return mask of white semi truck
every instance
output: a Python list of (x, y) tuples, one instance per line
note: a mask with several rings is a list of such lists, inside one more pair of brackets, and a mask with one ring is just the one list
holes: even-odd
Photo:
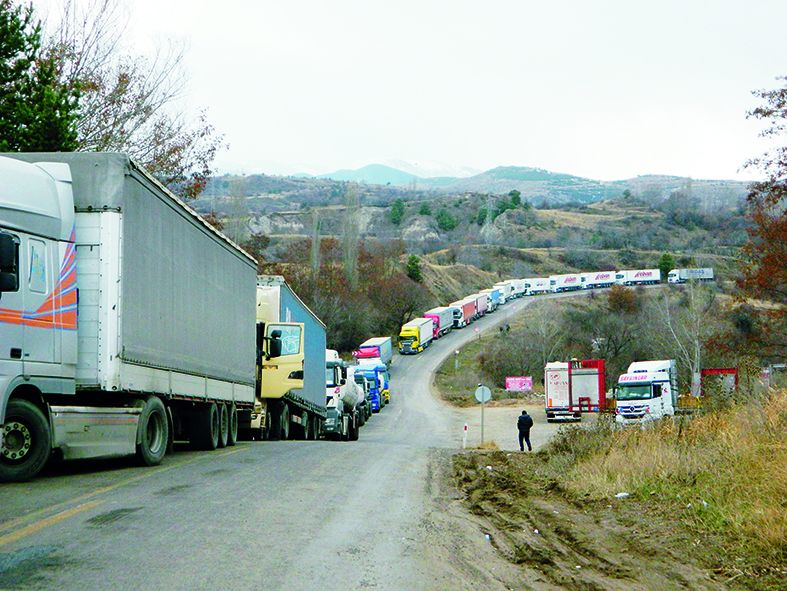
[(619, 270), (615, 275), (615, 283), (627, 286), (657, 284), (661, 281), (660, 269), (636, 269), (634, 270)]
[(623, 424), (638, 424), (674, 415), (677, 407), (678, 394), (677, 385), (677, 368), (675, 360), (631, 362), (626, 373), (619, 377), (615, 394), (616, 402), (616, 422)]
[(668, 272), (668, 284), (680, 284), (685, 283), (688, 281), (714, 281), (714, 272), (713, 268), (686, 268), (682, 269), (674, 269)]
[(353, 441), (358, 440), (363, 410), (360, 406), (365, 400), (363, 394), (354, 381), (354, 376), (350, 378), (347, 365), (339, 356), (337, 351), (328, 349), (325, 353), (325, 390), (327, 413), (324, 425), (324, 433), (326, 437), (346, 441)]
[(175, 439), (188, 439), (196, 447), (210, 449), (236, 443), (239, 411), (249, 412), (255, 401), (255, 333), (254, 316), (256, 262), (125, 155), (92, 153), (35, 153), (0, 157), (0, 446), (0, 481), (26, 480), (36, 475), (54, 452), (67, 459), (136, 455), (144, 465), (158, 465)]

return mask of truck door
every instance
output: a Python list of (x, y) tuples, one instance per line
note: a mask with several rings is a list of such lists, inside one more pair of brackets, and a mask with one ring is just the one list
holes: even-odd
[(292, 390), (304, 388), (304, 361), (303, 338), (303, 325), (298, 323), (272, 323), (265, 326), (265, 336), (270, 340), (274, 332), (278, 332), (281, 343), (281, 351), (280, 356), (262, 360), (263, 378), (263, 398), (278, 398)]
[(25, 266), (21, 267), (21, 283), (24, 290), (24, 306), (26, 313), (26, 319), (24, 325), (24, 349), (23, 358), (25, 375), (46, 375), (52, 373), (55, 360), (55, 314), (53, 262), (55, 256), (52, 242), (28, 236), (23, 242), (22, 247), (26, 254)]
[[(26, 256), (22, 247), (22, 239), (20, 235), (9, 232), (3, 232), (12, 236), (16, 245), (16, 263), (13, 271), (17, 277), (17, 289), (13, 291), (6, 291), (0, 294), (0, 363), (9, 369), (2, 371), (8, 375), (17, 375), (23, 373), (22, 362), (24, 347), (23, 315), (24, 309), (24, 288), (21, 269), (25, 267)], [(14, 369), (13, 364), (17, 364), (19, 366)]]

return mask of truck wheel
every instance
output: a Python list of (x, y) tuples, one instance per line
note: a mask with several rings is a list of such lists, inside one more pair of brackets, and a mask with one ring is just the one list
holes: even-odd
[(51, 446), (51, 437), (47, 420), (39, 408), (27, 400), (14, 399), (9, 401), (6, 413), (6, 423), (2, 425), (3, 435), (3, 442), (0, 448), (0, 482), (28, 480), (39, 473), (50, 456)]
[(310, 420), (312, 421), (311, 438), (312, 440), (316, 440), (320, 438), (321, 432), (321, 421), (320, 417), (316, 415), (312, 415)]
[(219, 412), (216, 403), (211, 403), (202, 406), (195, 414), (191, 441), (194, 447), (205, 450), (214, 450), (218, 447), (219, 433)]
[(366, 414), (365, 409), (361, 409), (357, 416), (358, 416), (358, 421), (360, 427), (364, 426), (366, 419)]
[(350, 421), (349, 440), (353, 441), (357, 441), (359, 438), (359, 427), (357, 414), (352, 417)]
[(139, 462), (146, 466), (155, 466), (161, 462), (166, 453), (169, 437), (169, 426), (165, 406), (158, 397), (152, 396), (146, 400), (139, 417), (137, 432), (137, 438), (136, 455)]
[(288, 440), (290, 435), (290, 413), (288, 405), (285, 402), (282, 406), (279, 416), (279, 420), (280, 440)]
[(310, 417), (308, 413), (304, 411), (301, 416), (301, 423), (299, 431), (300, 439), (307, 440), (312, 439), (311, 432), (311, 421)]
[(238, 439), (238, 413), (235, 404), (231, 404), (228, 410), (228, 431), (227, 446), (235, 446)]
[(218, 440), (218, 447), (223, 449), (227, 445), (229, 433), (229, 423), (228, 410), (226, 404), (218, 404), (219, 421)]

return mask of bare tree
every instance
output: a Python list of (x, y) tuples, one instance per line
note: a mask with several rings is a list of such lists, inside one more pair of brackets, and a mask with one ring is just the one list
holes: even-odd
[(248, 239), (249, 233), (249, 224), (251, 217), (249, 211), (246, 194), (246, 188), (247, 182), (244, 176), (231, 180), (229, 191), (230, 191), (228, 214), (227, 218), (223, 220), (224, 224), (224, 233), (237, 244), (242, 244)]
[(717, 309), (715, 305), (715, 293), (711, 289), (689, 282), (677, 296), (670, 290), (665, 290), (656, 307), (657, 313), (666, 331), (666, 346), (672, 345), (671, 349), (676, 351), (678, 360), (689, 370), (692, 395), (699, 396), (700, 373), (706, 340), (713, 334), (713, 312)]
[(202, 191), (211, 172), (211, 164), (218, 150), (223, 147), (223, 139), (208, 122), (204, 110), (191, 120), (174, 108), (187, 80), (182, 67), (184, 46), (174, 44), (159, 49), (151, 59), (126, 51), (121, 42), (122, 34), (128, 23), (128, 16), (118, 0), (92, 0), (78, 3), (73, 0), (66, 0), (56, 23), (50, 23), (48, 50), (60, 65), (60, 81), (67, 87), (80, 89), (80, 115), (77, 123), (79, 149), (86, 151), (121, 151), (127, 153), (167, 184), (186, 197), (194, 197)]
[(318, 276), (320, 265), (320, 232), (321, 224), (318, 211), (319, 210), (315, 209), (312, 212), (312, 229), (310, 253), (310, 266), (314, 277)]
[(343, 224), (342, 249), (344, 268), (346, 277), (351, 289), (354, 290), (358, 287), (358, 266), (359, 232), (358, 211), (360, 207), (360, 199), (357, 191), (353, 185), (348, 185), (345, 195), (345, 212)]

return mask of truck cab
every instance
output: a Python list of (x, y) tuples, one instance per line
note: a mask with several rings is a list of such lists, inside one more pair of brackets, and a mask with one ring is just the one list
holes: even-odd
[(615, 392), (616, 404), (616, 422), (620, 424), (639, 424), (674, 415), (677, 402), (677, 375), (676, 362), (672, 360), (635, 362), (630, 365), (626, 373), (621, 375)]
[(367, 382), (371, 399), (371, 408), (374, 413), (380, 412), (385, 405), (390, 401), (389, 385), (387, 367), (383, 364), (377, 364), (373, 365), (360, 365), (356, 371), (356, 375), (359, 371)]
[(343, 399), (350, 389), (356, 390), (355, 384), (347, 381), (347, 368), (344, 362), (338, 359), (332, 360), (328, 359), (326, 363), (326, 398), (327, 416), (325, 420), (323, 430), (326, 436), (344, 440), (348, 439), (351, 428), (352, 416), (345, 412)]

